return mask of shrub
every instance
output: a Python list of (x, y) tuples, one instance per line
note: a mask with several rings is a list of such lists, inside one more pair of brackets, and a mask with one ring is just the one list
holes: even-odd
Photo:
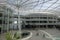
[(6, 35), (6, 40), (13, 40), (12, 36), (10, 32), (7, 32)]
[(19, 33), (16, 32), (14, 35), (14, 38), (19, 39), (20, 39), (20, 37)]

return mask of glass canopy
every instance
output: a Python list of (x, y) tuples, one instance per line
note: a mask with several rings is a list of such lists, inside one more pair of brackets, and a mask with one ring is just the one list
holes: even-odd
[[(7, 0), (6, 2), (6, 0), (4, 1), (8, 4), (7, 7), (8, 5), (11, 6), (12, 9), (18, 11), (16, 10), (18, 6), (20, 10), (35, 10), (44, 11), (48, 11), (54, 13), (58, 13), (59, 16), (60, 14), (60, 0)], [(2, 3), (4, 0), (0, 0), (0, 3)], [(1, 2), (1, 1), (2, 1), (2, 2)]]
[(17, 1), (18, 1), (18, 4), (20, 8), (24, 7), (23, 8), (35, 9), (47, 11), (48, 10), (59, 10), (60, 8), (60, 0), (13, 0), (8, 0), (8, 3), (13, 6), (17, 6)]
[(23, 9), (28, 10), (33, 10), (31, 9), (35, 10), (44, 11), (56, 12), (54, 13), (58, 12), (59, 15), (59, 13), (60, 9), (59, 11), (60, 7), (60, 0), (8, 0), (7, 3), (13, 7), (14, 7), (15, 10), (17, 6), (18, 7), (19, 7), (21, 11), (21, 9), (25, 10)]

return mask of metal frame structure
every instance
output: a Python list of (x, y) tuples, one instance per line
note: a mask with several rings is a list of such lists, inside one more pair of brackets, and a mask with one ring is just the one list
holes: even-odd
[[(50, 9), (50, 8), (53, 9), (55, 8), (56, 10), (58, 6), (57, 6), (53, 8), (51, 7), (54, 6), (56, 4), (58, 4), (59, 0), (36, 0), (37, 1), (33, 0), (33, 2), (30, 2), (30, 0), (24, 0), (26, 1), (20, 0), (21, 1), (18, 0), (19, 1), (19, 6), (23, 8), (26, 8), (27, 10), (30, 9), (31, 10), (32, 9), (36, 9), (34, 8), (39, 6), (37, 5), (41, 5), (39, 8), (39, 10), (42, 10), (44, 3), (52, 2), (53, 3), (50, 5), (45, 9), (43, 10), (46, 11)], [(9, 3), (8, 1), (8, 4), (13, 6), (17, 6), (18, 5), (14, 3), (17, 1), (17, 0), (13, 0), (15, 1), (13, 3)], [(51, 1), (55, 1), (53, 2)], [(44, 2), (41, 2), (42, 1)]]
[[(46, 9), (44, 9), (44, 11), (51, 11), (53, 9), (54, 10), (58, 9), (58, 7), (60, 7), (60, 4), (56, 6), (54, 8), (52, 8), (55, 4), (58, 4), (59, 0), (36, 0), (36, 1), (25, 0), (24, 2), (23, 0), (14, 0), (14, 2), (12, 1), (9, 2), (9, 0), (6, 1), (6, 4), (8, 4), (11, 5), (13, 7), (13, 6), (16, 7), (18, 11), (17, 11), (17, 14), (18, 14), (18, 21), (20, 21), (20, 12), (19, 11), (20, 11), (20, 9), (22, 10), (21, 8), (23, 8), (24, 10), (32, 10), (39, 6), (39, 11), (42, 10), (43, 7), (45, 7), (43, 6), (45, 3), (52, 2), (52, 4), (48, 6)], [(9, 16), (10, 16), (8, 12), (8, 9), (6, 8), (6, 13), (8, 14), (7, 16), (8, 16), (7, 18), (8, 18), (8, 22), (7, 23), (8, 25), (7, 25), (7, 32), (9, 29), (8, 28), (9, 28), (9, 20), (10, 19)], [(18, 22), (18, 26), (19, 28), (22, 28), (20, 27), (20, 22)], [(4, 19), (4, 15), (3, 15), (2, 20)], [(2, 21), (2, 26), (3, 26), (3, 21)], [(53, 3), (52, 1), (54, 1)], [(19, 31), (21, 31), (21, 29)], [(41, 1), (43, 1), (41, 2)], [(11, 14), (13, 16), (13, 15)], [(13, 3), (12, 2), (13, 2)], [(40, 5), (40, 6), (39, 5)], [(25, 9), (24, 8), (25, 8)], [(51, 8), (51, 9), (50, 8)], [(54, 12), (54, 11), (53, 11)]]
[(53, 3), (46, 9), (44, 10), (47, 10), (52, 6), (60, 0), (57, 0)]

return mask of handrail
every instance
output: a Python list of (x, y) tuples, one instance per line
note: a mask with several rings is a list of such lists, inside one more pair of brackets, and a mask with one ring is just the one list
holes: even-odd
[[(55, 38), (51, 35), (45, 31), (43, 30), (39, 30), (42, 32), (44, 33), (42, 34), (45, 34), (46, 39), (47, 38), (51, 38), (49, 39), (55, 40)], [(47, 34), (49, 37), (46, 36)]]

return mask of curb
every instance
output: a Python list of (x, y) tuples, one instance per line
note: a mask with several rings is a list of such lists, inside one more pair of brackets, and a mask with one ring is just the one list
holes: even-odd
[(30, 32), (30, 36), (26, 38), (20, 39), (23, 40), (27, 40), (32, 37), (32, 32)]

